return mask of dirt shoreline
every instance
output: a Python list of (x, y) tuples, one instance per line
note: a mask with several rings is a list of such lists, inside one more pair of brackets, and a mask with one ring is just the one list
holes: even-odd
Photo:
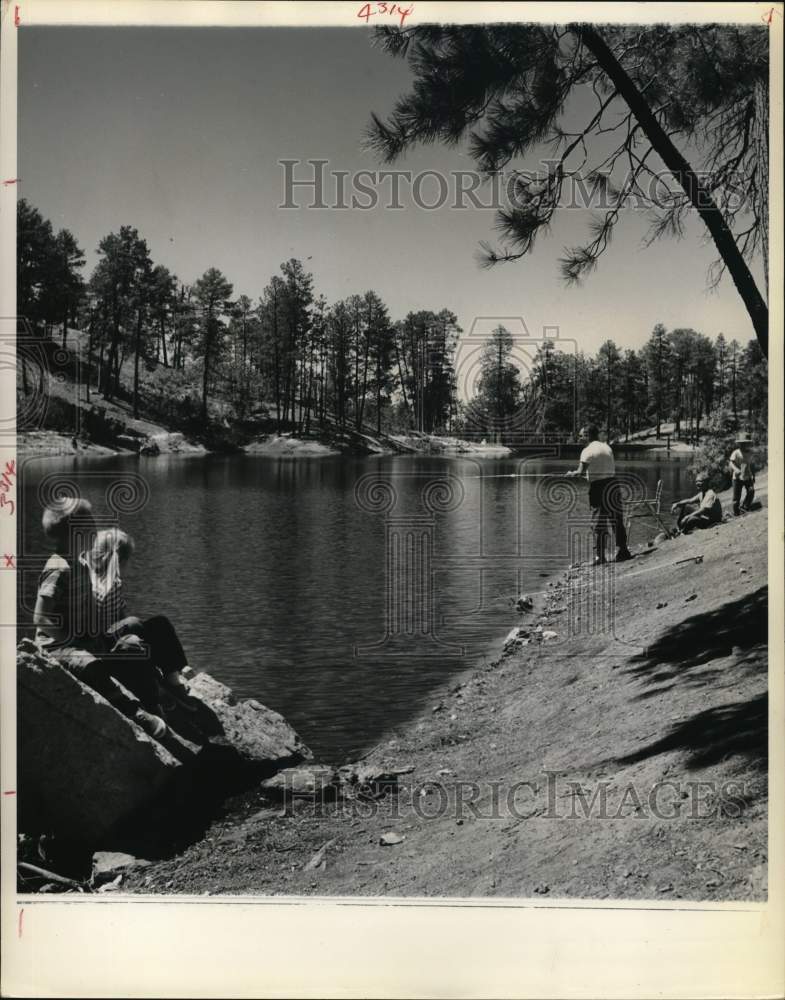
[(111, 457), (116, 455), (131, 454), (131, 452), (96, 444), (79, 439), (74, 439), (73, 435), (63, 434), (50, 430), (19, 432), (16, 440), (17, 452), (20, 458), (77, 457), (84, 455), (92, 457)]
[[(404, 770), (397, 792), (377, 799), (336, 802), (293, 799), (286, 808), (259, 789), (230, 802), (198, 842), (128, 878), (121, 892), (243, 895), (574, 898), (721, 900), (765, 898), (767, 873), (767, 647), (766, 643), (767, 521), (765, 477), (758, 477), (765, 508), (712, 529), (646, 548), (631, 562), (616, 567), (571, 569), (547, 582), (532, 611), (517, 621), (531, 633), (529, 643), (512, 645), (490, 663), (451, 680), (423, 711), (368, 754), (364, 763), (381, 771)], [(612, 629), (586, 628), (600, 596), (612, 583)], [(384, 846), (380, 838), (392, 832), (397, 844)]]
[[(16, 436), (17, 451), (21, 459), (59, 457), (89, 457), (93, 458), (129, 455), (138, 455), (139, 451), (134, 449), (98, 444), (70, 434), (63, 434), (53, 430), (24, 431)], [(203, 456), (209, 453), (203, 445), (187, 441), (182, 434), (165, 430), (157, 426), (136, 420), (136, 424), (145, 427), (146, 432), (151, 429), (147, 443), (152, 443), (156, 450), (147, 457), (156, 457), (160, 455)]]

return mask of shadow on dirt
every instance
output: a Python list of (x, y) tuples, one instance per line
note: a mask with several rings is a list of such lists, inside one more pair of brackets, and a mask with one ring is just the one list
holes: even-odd
[[(694, 616), (668, 630), (641, 654), (634, 657), (625, 671), (650, 686), (635, 699), (649, 699), (679, 684), (716, 690), (736, 685), (745, 678), (766, 673), (768, 666), (767, 633), (767, 586), (707, 613)], [(739, 757), (758, 771), (766, 772), (768, 759), (768, 724), (767, 695), (764, 691), (748, 699), (709, 708), (673, 726), (666, 735), (633, 753), (616, 759), (618, 764), (631, 764), (664, 753), (680, 750), (688, 752), (687, 768), (694, 769), (709, 766), (731, 757)], [(711, 665), (714, 660), (724, 661), (715, 667)]]
[(737, 659), (736, 668), (745, 674), (756, 673), (767, 668), (766, 660), (768, 588), (764, 586), (740, 599), (726, 603), (712, 611), (694, 616), (670, 628), (642, 653), (632, 657), (625, 672), (649, 684), (678, 679), (678, 683), (685, 683), (702, 687), (710, 683), (714, 675), (728, 672), (717, 667), (717, 672), (704, 669), (711, 661), (735, 655)]
[(667, 735), (632, 754), (616, 759), (618, 764), (631, 764), (664, 753), (680, 750), (689, 752), (688, 769), (708, 767), (730, 757), (741, 757), (755, 769), (763, 772), (767, 771), (768, 753), (768, 700), (766, 692), (745, 701), (720, 706), (700, 712), (687, 721), (675, 725)]

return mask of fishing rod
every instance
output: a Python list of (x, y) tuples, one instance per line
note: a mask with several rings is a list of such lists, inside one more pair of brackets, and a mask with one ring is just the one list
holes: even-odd
[(526, 473), (522, 474), (510, 473), (508, 474), (476, 475), (469, 475), (461, 477), (463, 479), (484, 479), (507, 478), (576, 478), (578, 477), (567, 476), (566, 473)]

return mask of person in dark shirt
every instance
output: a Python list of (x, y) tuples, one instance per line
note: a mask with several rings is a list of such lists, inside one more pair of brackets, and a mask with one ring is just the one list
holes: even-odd
[[(109, 639), (100, 628), (88, 567), (77, 557), (80, 552), (92, 550), (96, 536), (96, 526), (90, 503), (85, 499), (65, 498), (45, 509), (42, 521), (43, 531), (55, 549), (40, 574), (34, 612), (35, 640), (40, 649), (52, 656), (79, 679), (96, 690), (120, 710), (129, 715), (150, 735), (161, 739), (169, 729), (163, 719), (157, 675), (154, 667), (142, 653), (139, 636), (129, 634)], [(139, 700), (130, 701), (112, 681), (113, 676)]]

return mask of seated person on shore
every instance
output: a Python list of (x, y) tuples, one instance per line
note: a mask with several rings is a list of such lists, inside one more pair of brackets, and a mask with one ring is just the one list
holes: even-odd
[(121, 572), (134, 550), (133, 539), (119, 528), (114, 527), (97, 533), (93, 546), (79, 557), (79, 561), (87, 570), (90, 578), (96, 621), (96, 632), (105, 637), (105, 644), (110, 645), (120, 639), (126, 640), (126, 646), (136, 646), (141, 654), (160, 671), (161, 681), (167, 692), (184, 707), (191, 708), (192, 702), (187, 693), (187, 687), (180, 673), (187, 665), (187, 659), (173, 626), (167, 617), (160, 615), (143, 621), (137, 617), (129, 615), (123, 587)]
[[(52, 656), (77, 677), (108, 699), (117, 709), (130, 716), (150, 735), (160, 738), (167, 733), (154, 667), (139, 655), (139, 638), (134, 636), (112, 638), (98, 630), (96, 609), (89, 572), (85, 563), (76, 556), (79, 551), (92, 549), (96, 539), (96, 528), (91, 506), (85, 499), (65, 498), (45, 509), (42, 522), (45, 535), (53, 545), (54, 553), (49, 557), (39, 579), (34, 616), (36, 631), (35, 641), (42, 650)], [(136, 697), (129, 700), (112, 681), (113, 676)]]
[[(732, 477), (733, 499), (733, 516), (739, 516), (742, 511), (749, 511), (753, 504), (754, 497), (755, 471), (751, 454), (752, 440), (741, 438), (735, 442), (736, 448), (730, 455), (729, 464)], [(745, 492), (745, 497), (741, 503), (742, 488)]]
[(703, 529), (722, 522), (722, 506), (717, 494), (710, 488), (708, 477), (705, 473), (698, 473), (695, 480), (698, 493), (694, 496), (674, 503), (671, 508), (671, 513), (678, 514), (677, 526), (681, 533), (687, 534), (696, 529)]

